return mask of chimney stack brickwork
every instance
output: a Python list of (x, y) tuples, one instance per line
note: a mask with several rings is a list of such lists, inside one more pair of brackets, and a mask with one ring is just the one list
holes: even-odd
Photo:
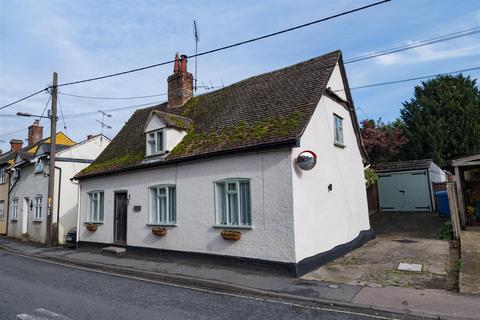
[(16, 139), (12, 139), (10, 142), (11, 147), (11, 151), (18, 151), (22, 148), (23, 142), (22, 140)]
[(28, 129), (28, 145), (32, 145), (43, 139), (43, 128), (40, 124), (39, 120), (35, 120), (33, 125), (31, 125)]
[(174, 73), (168, 77), (167, 81), (168, 83), (168, 107), (180, 107), (190, 99), (193, 95), (193, 75), (187, 71), (187, 56), (183, 55), (179, 57), (177, 52), (175, 59), (174, 68)]

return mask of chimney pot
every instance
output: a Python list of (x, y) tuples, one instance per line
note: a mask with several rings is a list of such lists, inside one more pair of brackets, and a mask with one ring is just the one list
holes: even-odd
[(43, 139), (43, 128), (40, 124), (40, 122), (38, 119), (34, 121), (33, 125), (31, 125), (28, 129), (28, 145), (32, 145)]
[(178, 52), (175, 57), (174, 69), (174, 73), (168, 77), (167, 81), (168, 83), (168, 107), (179, 107), (189, 100), (193, 95), (193, 78), (192, 74), (187, 71), (187, 55), (181, 55), (179, 59)]
[(23, 141), (18, 139), (12, 139), (10, 142), (11, 147), (11, 151), (19, 151), (22, 147)]

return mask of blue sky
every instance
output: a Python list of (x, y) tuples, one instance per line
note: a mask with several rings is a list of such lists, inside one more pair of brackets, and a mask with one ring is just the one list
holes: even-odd
[[(0, 0), (0, 106), (41, 89), (50, 83), (53, 71), (58, 72), (61, 83), (125, 70), (172, 59), (176, 51), (191, 55), (194, 51), (192, 21), (196, 18), (200, 27), (199, 51), (229, 44), (321, 18), (370, 3), (375, 0), (314, 1), (77, 1), (20, 1)], [(345, 59), (471, 28), (480, 26), (480, 2), (476, 0), (450, 1), (395, 0), (390, 3), (282, 35), (199, 58), (198, 65), (198, 82), (217, 86), (226, 85), (248, 77), (287, 66), (338, 49), (342, 49)], [(459, 39), (347, 65), (347, 73), (351, 87), (367, 84), (439, 73), (480, 66), (480, 33)], [(164, 66), (133, 74), (62, 88), (61, 92), (90, 96), (123, 97), (166, 93), (166, 77), (172, 72), (172, 66)], [(360, 117), (381, 118), (388, 122), (398, 117), (402, 102), (411, 98), (416, 81), (402, 84), (351, 91)], [(48, 99), (46, 93), (0, 111), (0, 149), (9, 150), (8, 141), (13, 138), (26, 139), (26, 129), (33, 119), (10, 116), (19, 111), (37, 114), (42, 112)], [(86, 100), (60, 95), (60, 101), (64, 115), (128, 106), (165, 100), (163, 96), (136, 100)], [(102, 118), (98, 114), (68, 118), (58, 123), (59, 131), (66, 125), (68, 134), (76, 141), (82, 141), (88, 134), (100, 132), (100, 125), (94, 120)], [(112, 138), (136, 108), (126, 110), (112, 112), (113, 117), (106, 120), (113, 128), (104, 132)], [(480, 77), (480, 71), (466, 73), (473, 78)], [(189, 68), (193, 71), (193, 61), (189, 61)], [(45, 133), (50, 129), (45, 122)]]

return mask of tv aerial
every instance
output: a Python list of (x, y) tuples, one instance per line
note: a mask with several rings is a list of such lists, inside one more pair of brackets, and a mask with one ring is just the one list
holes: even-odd
[(197, 90), (197, 59), (198, 47), (198, 43), (200, 39), (199, 28), (198, 29), (198, 24), (195, 19), (193, 22), (193, 26), (195, 45), (195, 69), (194, 74), (195, 72), (194, 81), (194, 87), (195, 93)]

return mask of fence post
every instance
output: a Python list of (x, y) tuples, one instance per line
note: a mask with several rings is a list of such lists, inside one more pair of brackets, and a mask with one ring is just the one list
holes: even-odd
[(447, 182), (446, 187), (447, 187), (448, 199), (450, 211), (452, 226), (454, 239), (456, 240), (460, 239), (461, 225), (458, 202), (457, 188), (456, 187), (455, 182)]

